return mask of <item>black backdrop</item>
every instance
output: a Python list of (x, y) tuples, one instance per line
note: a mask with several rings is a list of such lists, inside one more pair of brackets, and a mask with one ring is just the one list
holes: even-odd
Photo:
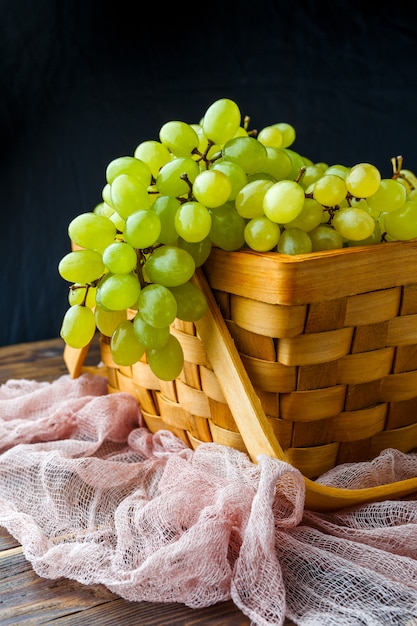
[(0, 345), (57, 337), (63, 315), (67, 307), (67, 284), (57, 275), (57, 264), (69, 248), (66, 229), (70, 219), (99, 203), (106, 164), (118, 155), (132, 154), (137, 144), (144, 139), (156, 139), (161, 125), (172, 118), (196, 123), (210, 103), (219, 97), (233, 97), (256, 129), (273, 122), (286, 121), (296, 126), (297, 140), (293, 147), (313, 160), (349, 164), (370, 160), (389, 176), (391, 157), (402, 153), (406, 167), (417, 170), (417, 40), (413, 1), (355, 1), (269, 0), (175, 3), (165, 6), (157, 2), (92, 0), (0, 0), (0, 105), (2, 237), (0, 249), (1, 285)]

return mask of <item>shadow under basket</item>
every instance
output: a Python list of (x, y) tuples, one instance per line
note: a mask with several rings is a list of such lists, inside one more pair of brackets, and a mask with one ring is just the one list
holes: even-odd
[[(284, 460), (300, 470), (306, 483), (306, 507), (315, 510), (329, 510), (403, 496), (417, 491), (417, 477), (364, 489), (341, 489), (320, 485), (314, 479), (339, 464), (371, 460), (387, 447), (407, 452), (417, 447), (417, 240), (395, 242), (294, 256), (246, 251), (227, 252), (215, 247), (204, 267), (197, 270), (194, 279), (205, 294), (209, 305), (206, 315), (196, 323), (175, 320), (171, 330), (181, 342), (185, 358), (184, 369), (175, 381), (160, 381), (152, 372), (144, 359), (129, 367), (117, 366), (110, 355), (109, 338), (101, 337), (101, 355), (111, 392), (126, 391), (136, 396), (149, 431), (169, 429), (193, 449), (203, 442), (216, 442), (246, 452), (254, 462), (261, 452)], [(79, 351), (66, 347), (63, 354), (70, 372), (74, 377), (81, 374), (84, 350)]]

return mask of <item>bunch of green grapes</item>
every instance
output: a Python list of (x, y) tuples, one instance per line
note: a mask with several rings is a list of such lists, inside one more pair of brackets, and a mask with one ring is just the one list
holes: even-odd
[(141, 142), (132, 155), (115, 158), (107, 165), (101, 201), (92, 211), (78, 215), (69, 224), (68, 233), (74, 249), (61, 259), (57, 271), (69, 284), (69, 308), (62, 321), (61, 335), (68, 345), (78, 348), (88, 345), (97, 329), (110, 339), (111, 355), (118, 365), (129, 366), (144, 357), (160, 380), (173, 380), (181, 372), (184, 361), (182, 347), (170, 328), (175, 319), (193, 322), (204, 316), (207, 306), (204, 295), (192, 280), (196, 268), (204, 264), (214, 246), (230, 251), (247, 248), (260, 252), (274, 251), (291, 255), (361, 244), (417, 237), (417, 179), (411, 171), (402, 169), (402, 159), (396, 160), (392, 179), (382, 179), (379, 170), (370, 163), (360, 163), (350, 167), (314, 162), (292, 149), (297, 133), (292, 125), (280, 121), (256, 131), (249, 131), (249, 118), (242, 118), (239, 106), (232, 100), (223, 97), (210, 105), (199, 122), (169, 121), (160, 128), (158, 138)]

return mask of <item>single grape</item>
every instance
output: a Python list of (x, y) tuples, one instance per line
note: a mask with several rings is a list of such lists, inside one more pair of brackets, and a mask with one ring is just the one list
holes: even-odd
[(178, 234), (175, 227), (175, 216), (181, 205), (178, 199), (171, 196), (166, 195), (162, 195), (157, 197), (150, 208), (153, 211), (159, 216), (161, 226), (161, 230), (159, 236), (159, 242), (163, 244), (175, 244), (178, 238)]
[(171, 291), (166, 287), (160, 284), (154, 284), (152, 283), (143, 288), (140, 293), (138, 299), (138, 309), (143, 319), (149, 324), (157, 328), (162, 328), (170, 325), (175, 319), (177, 312), (177, 303)]
[(147, 187), (151, 184), (152, 174), (151, 170), (148, 164), (138, 158), (130, 156), (123, 156), (112, 160), (108, 165), (106, 169), (106, 181), (111, 185), (116, 177), (122, 174), (127, 174), (136, 178), (141, 182), (143, 186)]
[(96, 306), (94, 311), (95, 323), (98, 330), (104, 335), (108, 337), (111, 337), (113, 333), (122, 321), (125, 321), (127, 318), (127, 310), (115, 311), (110, 311), (106, 309)]
[(321, 224), (324, 219), (324, 210), (321, 204), (313, 198), (305, 198), (303, 209), (297, 217), (286, 224), (286, 228), (297, 228), (306, 232), (308, 232)]
[(199, 320), (206, 313), (207, 307), (207, 301), (203, 293), (194, 283), (189, 281), (179, 286), (169, 288), (175, 298), (177, 305), (177, 317), (182, 320), (193, 322)]
[(304, 254), (312, 252), (313, 246), (312, 242), (308, 233), (297, 228), (285, 228), (280, 237), (278, 244), (278, 252), (289, 255)]
[(109, 218), (110, 218), (113, 213), (114, 213), (114, 209), (103, 201), (99, 203), (94, 207), (93, 212), (97, 215), (103, 216)]
[(141, 359), (145, 352), (145, 346), (137, 339), (132, 322), (128, 320), (125, 320), (120, 323), (111, 336), (110, 345), (110, 349), (112, 357), (116, 364), (123, 366), (128, 366), (132, 365)]
[(299, 181), (301, 185), (305, 190), (313, 186), (316, 181), (320, 179), (323, 175), (323, 169), (318, 166), (314, 164), (312, 165), (308, 165), (305, 169), (303, 174)]
[(126, 221), (123, 233), (126, 241), (131, 247), (138, 249), (145, 249), (155, 244), (158, 240), (161, 230), (161, 222), (159, 216), (153, 210), (139, 210), (129, 216)]
[(232, 190), (232, 186), (231, 182), (226, 174), (219, 170), (212, 169), (203, 171), (197, 176), (193, 184), (193, 195), (197, 201), (206, 207), (213, 208), (220, 206), (229, 200)]
[(140, 343), (144, 345), (146, 349), (160, 349), (166, 344), (170, 335), (170, 328), (169, 326), (158, 328), (147, 323), (138, 311), (133, 320), (133, 325), (135, 334)]
[(177, 211), (174, 222), (176, 230), (179, 236), (185, 240), (191, 242), (200, 242), (208, 236), (211, 226), (211, 216), (208, 209), (200, 203), (195, 201), (183, 203)]
[(283, 149), (270, 146), (266, 146), (267, 157), (263, 167), (263, 172), (266, 174), (270, 174), (276, 181), (281, 180), (288, 179), (292, 171), (292, 161), (288, 153)]
[(377, 213), (392, 211), (399, 209), (404, 205), (407, 199), (407, 192), (405, 188), (398, 180), (392, 179), (381, 179), (380, 185), (377, 191), (372, 195), (367, 197), (367, 202), (371, 209)]
[(263, 209), (266, 216), (273, 221), (282, 224), (292, 221), (300, 214), (304, 206), (305, 196), (304, 190), (300, 184), (292, 180), (283, 180), (275, 183), (266, 191), (263, 202)]
[(335, 175), (344, 180), (345, 180), (350, 168), (341, 164), (335, 164), (324, 168), (324, 175)]
[(76, 348), (82, 348), (88, 345), (92, 340), (94, 336), (96, 328), (94, 315), (91, 309), (85, 306), (76, 304), (70, 307), (65, 314), (61, 325), (60, 335), (67, 345)]
[(274, 183), (270, 180), (261, 178), (246, 184), (238, 193), (235, 200), (236, 211), (244, 218), (249, 219), (264, 215), (263, 205), (264, 197), (266, 192)]
[(236, 137), (228, 141), (224, 146), (222, 152), (223, 156), (227, 159), (238, 163), (247, 174), (253, 173), (258, 171), (262, 172), (267, 160), (267, 154), (265, 146), (264, 146), (253, 137), (249, 136), (244, 137)]
[(58, 271), (61, 277), (65, 280), (72, 283), (82, 283), (80, 284), (92, 283), (101, 277), (105, 270), (104, 264), (102, 260), (102, 256), (98, 251), (87, 249), (82, 249), (69, 252), (60, 260), (58, 267)]
[(205, 136), (215, 144), (222, 145), (234, 137), (241, 123), (241, 113), (237, 104), (232, 99), (222, 98), (212, 103), (205, 112), (202, 121), (202, 128)]
[(189, 157), (199, 144), (199, 139), (197, 134), (193, 128), (188, 123), (181, 121), (169, 121), (162, 126), (159, 132), (159, 138), (161, 143), (166, 146), (169, 151), (178, 157)]
[(193, 258), (195, 263), (195, 267), (199, 267), (202, 266), (209, 256), (212, 248), (212, 243), (209, 236), (198, 242), (190, 242), (186, 241), (180, 237), (178, 238), (177, 245), (181, 248), (187, 251)]
[(193, 257), (185, 250), (175, 246), (164, 245), (154, 249), (147, 259), (143, 269), (150, 282), (161, 284), (168, 287), (177, 286), (186, 282), (193, 276), (195, 269), (195, 263)]
[(134, 157), (146, 163), (148, 166), (154, 179), (156, 179), (161, 168), (171, 160), (171, 155), (167, 147), (155, 140), (147, 140), (140, 143), (136, 148), (134, 152)]
[(280, 130), (277, 126), (266, 126), (260, 130), (257, 136), (257, 140), (266, 146), (272, 146), (278, 148), (282, 146), (283, 139), (283, 135)]
[(83, 248), (87, 248), (102, 251), (114, 240), (116, 233), (116, 228), (113, 222), (106, 217), (92, 212), (87, 212), (79, 215), (72, 220), (68, 227), (68, 234), (71, 241)]
[(96, 300), (98, 305), (108, 310), (115, 311), (125, 310), (132, 307), (136, 304), (140, 291), (140, 287), (137, 276), (133, 273), (127, 274), (116, 274), (108, 273), (100, 281), (97, 286)]
[(240, 249), (245, 244), (244, 234), (244, 230), (246, 223), (245, 219), (237, 213), (236, 209), (233, 203), (229, 202), (224, 205), (215, 209), (210, 209), (211, 217), (211, 227), (209, 237), (212, 243), (224, 250), (231, 251)]
[(325, 174), (314, 183), (313, 192), (313, 198), (323, 206), (332, 207), (339, 205), (346, 197), (347, 193), (346, 185), (344, 179), (334, 174)]
[(417, 201), (413, 201), (407, 200), (401, 208), (394, 211), (387, 212), (383, 214), (383, 228), (391, 239), (404, 241), (416, 238), (417, 236)]
[(367, 163), (360, 163), (353, 166), (346, 175), (345, 181), (348, 192), (355, 197), (366, 198), (376, 193), (379, 187), (381, 179), (381, 175), (378, 169), (374, 165)]
[(114, 210), (114, 207), (113, 202), (111, 198), (111, 185), (108, 183), (106, 183), (103, 188), (102, 191), (102, 198), (104, 202)]
[(325, 250), (338, 249), (343, 247), (343, 237), (334, 229), (331, 226), (323, 224), (308, 232), (308, 234), (312, 242), (312, 251), (321, 251)]
[(127, 243), (122, 241), (118, 241), (110, 244), (103, 252), (102, 258), (105, 265), (110, 272), (116, 274), (131, 273), (135, 268), (137, 264), (137, 258), (136, 253), (133, 247)]
[(355, 207), (347, 207), (336, 211), (333, 218), (332, 223), (333, 228), (346, 240), (360, 241), (371, 236), (375, 227), (375, 220), (369, 213), (361, 208)]
[(111, 185), (111, 195), (112, 203), (117, 213), (125, 220), (133, 213), (139, 210), (150, 208), (150, 201), (146, 186), (135, 177), (129, 174), (119, 174), (113, 181)]
[(292, 180), (295, 180), (299, 178), (301, 174), (303, 169), (306, 165), (304, 158), (297, 152), (293, 150), (288, 148), (284, 148), (286, 154), (290, 157), (291, 163), (291, 169), (288, 178)]
[(192, 185), (200, 170), (198, 165), (191, 157), (178, 157), (167, 163), (161, 169), (156, 180), (156, 186), (160, 194), (176, 197), (189, 194), (190, 190), (190, 186), (184, 178), (184, 174)]
[(267, 216), (264, 215), (255, 217), (248, 222), (245, 227), (244, 232), (245, 241), (251, 249), (261, 252), (269, 251), (276, 247), (280, 238), (280, 229), (276, 222), (272, 222)]
[(181, 344), (175, 336), (171, 334), (163, 347), (159, 349), (151, 349), (147, 351), (147, 359), (149, 366), (154, 374), (160, 379), (166, 381), (173, 380), (178, 377), (182, 370), (184, 365), (184, 356)]

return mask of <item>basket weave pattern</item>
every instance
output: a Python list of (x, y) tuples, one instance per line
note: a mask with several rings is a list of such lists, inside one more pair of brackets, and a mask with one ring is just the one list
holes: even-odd
[[(417, 447), (417, 242), (408, 242), (316, 254), (304, 259), (282, 259), (282, 255), (261, 255), (249, 252), (229, 253), (215, 249), (203, 269), (257, 394), (288, 461), (306, 476), (313, 478), (341, 463), (368, 460), (384, 449), (393, 447), (406, 452)], [(176, 381), (168, 382), (157, 380), (144, 359), (131, 367), (120, 367), (113, 362), (107, 340), (102, 338), (102, 359), (108, 370), (109, 391), (128, 391), (138, 399), (147, 426), (153, 432), (168, 428), (194, 448), (202, 442), (215, 442), (245, 451), (245, 446), (194, 324), (177, 320), (171, 328), (182, 344), (185, 357), (184, 369)]]

